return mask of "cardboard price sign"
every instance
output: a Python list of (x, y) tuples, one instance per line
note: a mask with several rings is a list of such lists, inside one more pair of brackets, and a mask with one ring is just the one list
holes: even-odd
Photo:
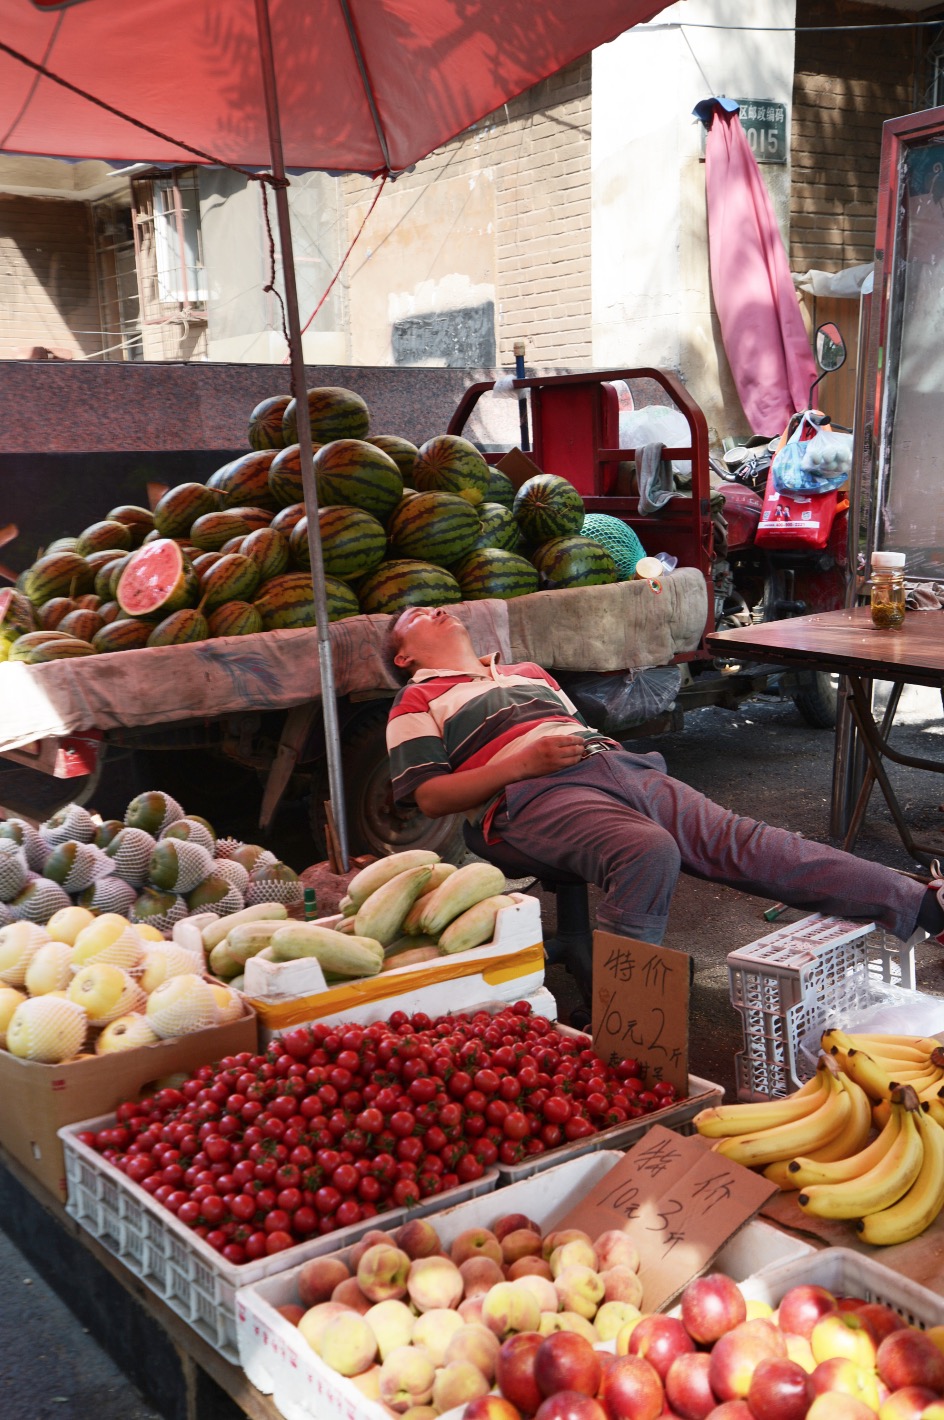
[(661, 1310), (696, 1276), (700, 1274), (730, 1238), (754, 1216), (778, 1186), (711, 1151), (697, 1135), (687, 1139), (656, 1124), (558, 1225), (559, 1229), (580, 1228), (592, 1238), (613, 1229), (628, 1233), (639, 1252), (644, 1304), (647, 1313)]
[(689, 957), (683, 953), (603, 931), (594, 931), (593, 944), (592, 1037), (595, 1051), (610, 1063), (634, 1057), (645, 1067), (647, 1084), (662, 1080), (674, 1084), (682, 1095), (688, 1092)]

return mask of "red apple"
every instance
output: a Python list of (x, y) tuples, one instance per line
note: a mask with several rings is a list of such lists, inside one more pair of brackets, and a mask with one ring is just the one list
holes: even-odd
[(711, 1364), (709, 1375), (712, 1389), (721, 1401), (727, 1400), (746, 1399), (754, 1370), (761, 1360), (768, 1358), (786, 1358), (786, 1344), (782, 1333), (768, 1321), (759, 1319), (744, 1322), (722, 1336), (715, 1344), (710, 1354)]
[(545, 1338), (537, 1332), (522, 1332), (507, 1339), (501, 1346), (496, 1359), (496, 1382), (501, 1395), (527, 1415), (533, 1415), (540, 1405), (543, 1398), (535, 1377), (535, 1357)]
[(878, 1346), (885, 1337), (893, 1332), (902, 1328), (902, 1319), (892, 1308), (882, 1304), (865, 1302), (859, 1305), (855, 1313), (866, 1326)]
[(906, 1386), (891, 1393), (882, 1403), (878, 1412), (879, 1420), (923, 1420), (927, 1408), (940, 1398), (935, 1392), (924, 1387), (914, 1386)]
[(717, 1403), (709, 1382), (710, 1354), (702, 1352), (692, 1352), (680, 1355), (672, 1363), (664, 1380), (666, 1399), (674, 1412), (683, 1420), (704, 1420)]
[(640, 1356), (649, 1361), (664, 1382), (670, 1366), (677, 1357), (694, 1351), (694, 1343), (682, 1322), (676, 1318), (658, 1314), (643, 1316), (634, 1327), (629, 1340), (629, 1354)]
[(836, 1392), (825, 1392), (815, 1397), (807, 1413), (806, 1420), (876, 1420), (876, 1413), (865, 1403), (847, 1394)]
[(535, 1420), (608, 1420), (607, 1413), (597, 1400), (583, 1393), (565, 1390), (556, 1393), (543, 1401), (535, 1416)]
[(724, 1402), (715, 1407), (710, 1413), (706, 1420), (754, 1420), (746, 1401), (737, 1399)]
[(759, 1362), (752, 1375), (747, 1396), (748, 1406), (755, 1420), (803, 1420), (815, 1394), (809, 1377), (802, 1367), (787, 1358), (768, 1358)]
[(809, 1376), (814, 1393), (837, 1392), (845, 1394), (861, 1401), (877, 1413), (881, 1400), (878, 1378), (873, 1370), (866, 1370), (846, 1358), (836, 1357), (820, 1362)]
[(601, 1395), (609, 1420), (655, 1420), (663, 1411), (665, 1393), (659, 1374), (649, 1362), (639, 1356), (619, 1356), (606, 1368), (603, 1378)]
[(803, 1284), (790, 1289), (781, 1300), (778, 1312), (778, 1324), (781, 1330), (798, 1334), (809, 1340), (814, 1325), (822, 1316), (838, 1311), (837, 1298), (825, 1288), (809, 1284)]
[(687, 1331), (694, 1341), (708, 1346), (746, 1319), (746, 1304), (743, 1295), (733, 1280), (720, 1272), (694, 1279), (684, 1290), (681, 1300), (681, 1317)]
[(846, 1357), (867, 1371), (875, 1367), (876, 1345), (871, 1332), (856, 1312), (836, 1312), (821, 1317), (814, 1325), (809, 1337), (813, 1355), (817, 1363), (836, 1357)]
[(922, 1386), (939, 1394), (944, 1393), (944, 1355), (931, 1340), (915, 1328), (905, 1327), (886, 1337), (879, 1346), (875, 1364), (880, 1378), (892, 1392), (908, 1386)]
[(507, 1400), (494, 1394), (477, 1397), (467, 1404), (463, 1413), (463, 1420), (522, 1420), (522, 1413)]
[(600, 1386), (602, 1368), (597, 1354), (590, 1342), (576, 1332), (560, 1331), (545, 1338), (535, 1355), (534, 1374), (538, 1387), (544, 1397), (549, 1397), (560, 1391), (578, 1392), (595, 1397)]

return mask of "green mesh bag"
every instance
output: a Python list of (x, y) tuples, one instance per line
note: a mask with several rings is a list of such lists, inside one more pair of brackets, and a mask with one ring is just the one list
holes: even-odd
[(600, 513), (590, 513), (585, 516), (581, 531), (582, 535), (593, 539), (605, 547), (611, 554), (616, 564), (619, 580), (628, 580), (633, 577), (637, 561), (646, 555), (638, 536), (629, 526), (614, 516)]

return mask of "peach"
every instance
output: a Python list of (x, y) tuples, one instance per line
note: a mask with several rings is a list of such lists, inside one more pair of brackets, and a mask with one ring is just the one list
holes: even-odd
[(411, 1302), (419, 1312), (456, 1307), (463, 1296), (463, 1279), (459, 1268), (448, 1258), (441, 1256), (431, 1256), (415, 1260), (410, 1266), (407, 1281), (407, 1291)]
[(319, 1354), (327, 1366), (345, 1376), (354, 1376), (366, 1370), (373, 1364), (377, 1354), (377, 1342), (374, 1333), (362, 1316), (352, 1312), (348, 1312), (329, 1321), (321, 1335)]
[(428, 1405), (432, 1399), (435, 1374), (435, 1367), (429, 1353), (422, 1349), (411, 1345), (395, 1348), (381, 1365), (379, 1384), (381, 1401), (395, 1411), (402, 1413), (408, 1411), (411, 1407)]
[(600, 1339), (593, 1324), (579, 1314), (571, 1312), (554, 1313), (546, 1312), (540, 1315), (539, 1333), (543, 1336), (549, 1336), (561, 1332), (574, 1332), (582, 1336), (593, 1345), (597, 1345)]
[(389, 1299), (372, 1305), (364, 1315), (364, 1319), (374, 1334), (381, 1363), (398, 1346), (410, 1344), (413, 1336), (416, 1319), (413, 1313), (405, 1303), (396, 1299)]
[(484, 1297), (486, 1293), (473, 1297), (464, 1299), (456, 1309), (457, 1313), (462, 1319), (465, 1324), (484, 1324), (482, 1316)]
[(470, 1258), (478, 1256), (490, 1257), (496, 1264), (501, 1264), (503, 1259), (501, 1243), (490, 1230), (482, 1228), (472, 1228), (464, 1231), (455, 1238), (449, 1250), (449, 1256), (457, 1267)]
[(540, 1257), (542, 1249), (542, 1241), (539, 1235), (529, 1228), (521, 1228), (507, 1234), (500, 1242), (504, 1263), (509, 1265), (525, 1257), (531, 1256)]
[(491, 1386), (481, 1371), (471, 1361), (459, 1360), (448, 1364), (436, 1372), (433, 1388), (433, 1406), (440, 1412), (464, 1405), (478, 1396), (487, 1394)]
[(373, 1303), (393, 1298), (402, 1298), (407, 1292), (407, 1279), (411, 1266), (411, 1259), (399, 1249), (386, 1242), (368, 1248), (358, 1262), (356, 1274), (358, 1284), (366, 1297)]
[[(793, 1333), (784, 1333), (787, 1350), (787, 1357), (803, 1368), (808, 1374), (812, 1374), (817, 1364), (808, 1339)], [(751, 1319), (750, 1310), (750, 1303), (748, 1303), (748, 1319)]]
[(296, 1304), (289, 1303), (278, 1306), (275, 1310), (294, 1326), (298, 1326), (298, 1324), (305, 1313), (306, 1308)]
[(356, 1278), (347, 1278), (338, 1283), (331, 1295), (331, 1300), (347, 1308), (355, 1311), (363, 1315), (371, 1308), (372, 1302), (361, 1290)]
[(499, 1282), (505, 1280), (505, 1276), (500, 1266), (490, 1257), (481, 1255), (468, 1258), (460, 1264), (459, 1271), (462, 1278), (465, 1296), (470, 1297), (483, 1294)]
[(643, 1288), (641, 1280), (636, 1271), (624, 1265), (618, 1265), (600, 1272), (604, 1287), (604, 1299), (608, 1302), (624, 1302), (640, 1308), (643, 1298)]
[(336, 1286), (351, 1276), (350, 1270), (340, 1259), (329, 1257), (316, 1257), (304, 1263), (299, 1271), (297, 1282), (299, 1297), (302, 1304), (306, 1309), (319, 1303), (329, 1300)]
[(515, 1283), (502, 1282), (493, 1288), (482, 1298), (481, 1321), (502, 1340), (515, 1333), (537, 1330), (541, 1315), (536, 1298)]
[(600, 1304), (604, 1299), (605, 1290), (603, 1281), (599, 1274), (588, 1266), (568, 1265), (555, 1276), (554, 1285), (560, 1299), (561, 1310), (575, 1311), (590, 1320), (594, 1317)]
[(575, 1239), (555, 1249), (548, 1260), (554, 1279), (566, 1268), (572, 1266), (581, 1266), (592, 1271), (597, 1272), (597, 1255), (591, 1244)]
[(549, 1265), (541, 1256), (523, 1256), (506, 1268), (506, 1276), (508, 1280), (515, 1280), (520, 1277), (531, 1275), (542, 1277), (548, 1280), (552, 1280), (552, 1273)]
[(380, 1370), (380, 1365), (376, 1363), (358, 1375), (348, 1378), (351, 1382), (366, 1398), (379, 1404), (380, 1400), (379, 1380)]
[(615, 1341), (616, 1356), (620, 1356), (629, 1354), (630, 1343), (632, 1334), (635, 1328), (642, 1319), (642, 1312), (639, 1317), (634, 1317), (627, 1321), (617, 1334)]
[(542, 1230), (538, 1224), (521, 1213), (504, 1215), (493, 1224), (492, 1231), (500, 1243), (508, 1233), (526, 1228), (540, 1235)]
[(461, 1326), (451, 1334), (445, 1352), (444, 1360), (447, 1365), (457, 1361), (469, 1362), (477, 1367), (491, 1385), (494, 1380), (497, 1357), (500, 1349), (500, 1343), (496, 1335), (488, 1328), (479, 1324), (470, 1324)]
[(542, 1255), (546, 1261), (550, 1259), (552, 1253), (559, 1247), (573, 1241), (582, 1241), (592, 1248), (592, 1240), (586, 1232), (578, 1229), (568, 1229), (564, 1230), (555, 1230), (549, 1233), (544, 1237), (542, 1247)]
[(560, 1301), (557, 1290), (553, 1282), (541, 1276), (532, 1275), (512, 1279), (514, 1285), (528, 1290), (536, 1299), (541, 1312), (557, 1312), (560, 1308)]
[(640, 1261), (638, 1250), (628, 1234), (617, 1229), (610, 1229), (599, 1235), (593, 1244), (597, 1256), (599, 1271), (605, 1271), (617, 1266), (626, 1266), (638, 1272)]
[(434, 1227), (428, 1221), (421, 1219), (414, 1219), (403, 1224), (393, 1235), (397, 1247), (412, 1259), (433, 1255), (440, 1251), (441, 1247), (440, 1239)]
[(371, 1247), (380, 1244), (393, 1245), (392, 1235), (377, 1229), (371, 1229), (356, 1243), (352, 1246), (348, 1254), (348, 1264), (351, 1274), (355, 1276), (361, 1258)]
[(617, 1301), (605, 1301), (599, 1308), (593, 1319), (593, 1324), (600, 1340), (605, 1341), (614, 1340), (627, 1324), (641, 1319), (642, 1314), (636, 1306), (627, 1302)]
[(321, 1336), (328, 1323), (349, 1310), (341, 1304), (333, 1301), (328, 1301), (316, 1305), (305, 1313), (298, 1323), (298, 1329), (311, 1348), (317, 1353), (320, 1349)]
[(450, 1309), (433, 1309), (416, 1317), (412, 1337), (413, 1344), (424, 1348), (430, 1355), (437, 1367), (445, 1364), (446, 1351), (451, 1339), (465, 1325), (457, 1311)]

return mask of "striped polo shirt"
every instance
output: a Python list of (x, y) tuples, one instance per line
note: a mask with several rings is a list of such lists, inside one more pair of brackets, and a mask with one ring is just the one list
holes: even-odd
[[(386, 732), (395, 802), (411, 802), (418, 786), (440, 775), (476, 768), (500, 759), (530, 741), (549, 733), (577, 733), (588, 739), (599, 738), (553, 678), (535, 663), (519, 663), (499, 668), (496, 653), (482, 659), (482, 674), (430, 669), (419, 670), (394, 699)], [(504, 795), (500, 793), (468, 812), (466, 816), (487, 826)]]

